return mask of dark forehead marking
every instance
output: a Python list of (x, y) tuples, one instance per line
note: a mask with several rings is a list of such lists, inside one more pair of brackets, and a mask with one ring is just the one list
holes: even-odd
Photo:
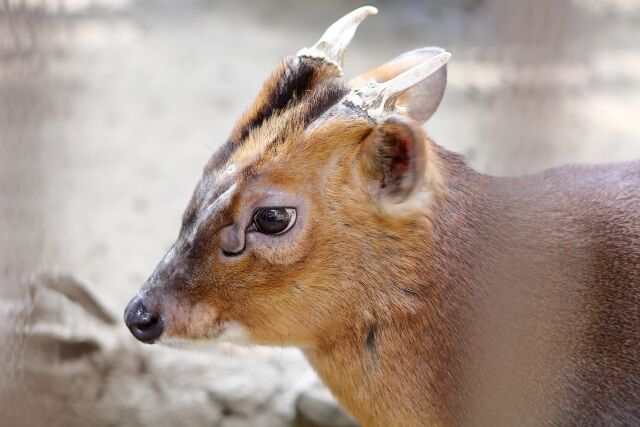
[(300, 122), (303, 127), (307, 126), (318, 118), (347, 94), (349, 90), (346, 84), (342, 81), (338, 79), (331, 79), (315, 88), (307, 98), (301, 111), (300, 116), (295, 118)]
[(323, 69), (319, 61), (308, 58), (286, 58), (282, 65), (270, 79), (266, 82), (262, 92), (258, 98), (256, 108), (244, 121), (238, 133), (238, 140), (244, 140), (252, 130), (258, 127), (265, 121), (278, 112), (299, 102), (318, 79)]
[(339, 79), (334, 78), (323, 82), (313, 88), (298, 106), (297, 110), (289, 119), (291, 123), (283, 128), (284, 130), (271, 141), (267, 147), (267, 151), (277, 152), (279, 146), (285, 142), (287, 137), (287, 133), (292, 129), (300, 128), (304, 129), (318, 118), (347, 94), (349, 90), (345, 83)]
[[(252, 131), (260, 126), (271, 117), (302, 102), (311, 92), (313, 88), (326, 79), (334, 79), (339, 76), (338, 70), (332, 65), (315, 58), (301, 57), (286, 58), (281, 65), (274, 71), (264, 84), (262, 89), (256, 100), (244, 115), (228, 141), (213, 155), (204, 171), (210, 172), (223, 166)], [(309, 109), (310, 113), (309, 118), (313, 113), (313, 109)]]

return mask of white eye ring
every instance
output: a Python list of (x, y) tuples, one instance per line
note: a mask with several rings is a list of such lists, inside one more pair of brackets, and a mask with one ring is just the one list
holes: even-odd
[(286, 233), (290, 228), (292, 228), (296, 221), (297, 216), (297, 212), (295, 208), (285, 208), (290, 217), (290, 218), (289, 222), (287, 226), (280, 234)]
[[(252, 222), (252, 228), (265, 235), (272, 236), (280, 235), (285, 233), (295, 224), (297, 213), (295, 208), (287, 207), (261, 207), (254, 212)], [(276, 218), (279, 216), (284, 214), (288, 216), (288, 221), (287, 226), (281, 229), (274, 228), (270, 229), (268, 222), (270, 221), (274, 222), (285, 218)]]

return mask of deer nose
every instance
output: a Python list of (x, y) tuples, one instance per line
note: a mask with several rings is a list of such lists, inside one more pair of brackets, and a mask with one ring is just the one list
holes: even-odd
[(157, 340), (161, 335), (164, 328), (162, 316), (157, 313), (151, 313), (145, 306), (141, 298), (137, 295), (129, 304), (125, 310), (125, 323), (133, 335), (142, 342), (150, 344)]

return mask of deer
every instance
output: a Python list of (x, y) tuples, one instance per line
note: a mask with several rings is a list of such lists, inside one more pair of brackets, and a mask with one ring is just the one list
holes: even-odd
[(364, 426), (488, 425), (640, 425), (640, 160), (600, 165), (564, 165), (526, 176), (494, 177), (473, 170), (462, 156), (433, 143), (423, 128), (444, 98), (450, 52), (438, 47), (418, 48), (348, 80), (342, 74), (343, 55), (361, 22), (378, 9), (364, 5), (331, 24), (316, 44), (284, 59), (266, 81), (256, 99), (235, 125), (227, 142), (210, 157), (183, 216), (178, 238), (125, 310), (125, 323), (138, 341), (183, 347), (198, 343), (229, 342), (299, 348), (341, 405)]

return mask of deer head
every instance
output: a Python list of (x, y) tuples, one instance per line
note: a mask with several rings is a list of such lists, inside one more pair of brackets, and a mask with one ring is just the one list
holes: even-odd
[(284, 60), (269, 77), (252, 106), (241, 117), (227, 142), (211, 157), (185, 211), (178, 239), (125, 311), (125, 321), (136, 337), (145, 342), (175, 343), (229, 337), (239, 334), (254, 343), (309, 347), (369, 320), (372, 312), (379, 309), (388, 284), (401, 279), (415, 255), (416, 230), (429, 229), (430, 213), (438, 203), (441, 181), (430, 144), (420, 127), (435, 111), (442, 98), (446, 83), (446, 63), (451, 55), (440, 48), (421, 48), (404, 54), (347, 82), (342, 76), (342, 57), (360, 22), (378, 11), (369, 6), (354, 10), (329, 27), (317, 43)]

